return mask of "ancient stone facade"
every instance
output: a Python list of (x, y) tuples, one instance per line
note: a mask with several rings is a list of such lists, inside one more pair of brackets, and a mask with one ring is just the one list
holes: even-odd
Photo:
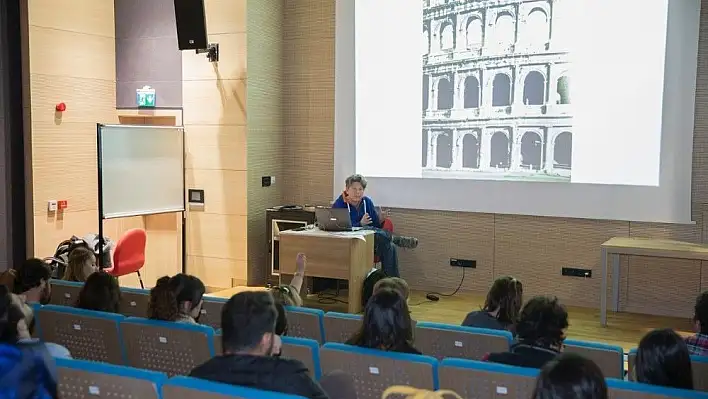
[(553, 21), (563, 21), (563, 7), (569, 0), (424, 0), (422, 49), (423, 63), (423, 176), (440, 177), (500, 178), (504, 176), (522, 179), (570, 179), (572, 160), (572, 114), (570, 92), (570, 60), (560, 23)]

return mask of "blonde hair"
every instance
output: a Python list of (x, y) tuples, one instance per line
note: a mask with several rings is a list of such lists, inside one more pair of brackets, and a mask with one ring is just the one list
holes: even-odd
[(407, 399), (443, 399), (447, 398), (462, 399), (460, 395), (450, 390), (444, 390), (432, 391), (405, 386), (392, 386), (385, 390), (382, 395), (382, 399), (386, 399), (390, 396), (394, 396), (398, 397), (402, 396)]
[(67, 266), (62, 280), (78, 282), (85, 282), (90, 274), (94, 271), (88, 263), (91, 259), (95, 259), (95, 255), (93, 251), (85, 247), (77, 247), (70, 252)]
[(408, 300), (410, 293), (409, 286), (406, 281), (401, 278), (397, 277), (386, 277), (376, 282), (373, 289), (373, 294), (374, 294), (381, 289), (388, 288), (393, 290), (397, 292), (406, 300)]

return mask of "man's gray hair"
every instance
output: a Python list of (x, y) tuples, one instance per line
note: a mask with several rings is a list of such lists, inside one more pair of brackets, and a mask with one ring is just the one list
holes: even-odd
[(356, 174), (349, 176), (345, 181), (345, 185), (348, 189), (352, 184), (356, 183), (360, 183), (362, 185), (363, 189), (366, 189), (367, 185), (367, 181), (362, 175), (358, 174)]

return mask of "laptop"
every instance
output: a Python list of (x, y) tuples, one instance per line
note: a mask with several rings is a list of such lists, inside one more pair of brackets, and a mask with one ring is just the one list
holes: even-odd
[(336, 232), (341, 231), (353, 231), (349, 211), (347, 208), (317, 208), (315, 213), (317, 224), (320, 230)]

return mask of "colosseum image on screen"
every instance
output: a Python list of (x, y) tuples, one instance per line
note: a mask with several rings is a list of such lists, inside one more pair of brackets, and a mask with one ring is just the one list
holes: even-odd
[(570, 181), (572, 161), (572, 118), (568, 38), (563, 38), (569, 24), (567, 14), (562, 11), (573, 0), (422, 0), (424, 4), (423, 17), (423, 122), (422, 157), (423, 177), (518, 180), (527, 181)]

